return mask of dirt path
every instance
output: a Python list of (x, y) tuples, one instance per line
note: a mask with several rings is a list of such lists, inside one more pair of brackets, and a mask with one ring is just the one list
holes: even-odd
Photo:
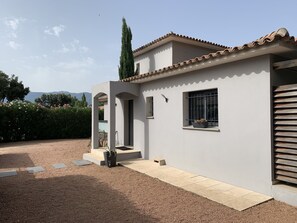
[[(254, 222), (297, 222), (297, 208), (275, 201), (271, 201), (252, 208), (243, 212), (239, 212), (162, 182), (123, 167), (109, 168), (92, 165), (81, 167), (74, 166), (71, 162), (76, 159), (81, 159), (83, 153), (88, 150), (89, 140), (52, 140), (48, 141), (41, 141), (20, 143), (0, 144), (0, 170), (16, 168), (21, 171), (17, 176), (0, 178), (0, 222)], [(25, 167), (41, 165), (47, 170), (43, 173), (29, 174), (25, 171)], [(67, 169), (55, 169), (50, 165), (61, 162), (67, 165)]]

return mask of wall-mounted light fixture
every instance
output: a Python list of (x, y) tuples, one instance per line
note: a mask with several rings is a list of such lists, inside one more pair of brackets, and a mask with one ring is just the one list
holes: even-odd
[(167, 103), (169, 99), (165, 96), (166, 95), (161, 94), (163, 98), (164, 98), (166, 103)]

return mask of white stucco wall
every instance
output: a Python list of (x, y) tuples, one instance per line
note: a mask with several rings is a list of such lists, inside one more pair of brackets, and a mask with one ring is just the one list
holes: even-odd
[(171, 42), (164, 45), (154, 49), (148, 52), (138, 56), (134, 58), (134, 60), (135, 68), (137, 63), (140, 63), (140, 74), (146, 73), (166, 67), (172, 65), (172, 44)]
[(173, 64), (187, 60), (204, 55), (206, 55), (212, 52), (214, 52), (217, 50), (213, 50), (201, 47), (191, 45), (178, 42), (173, 42)]
[[(147, 159), (152, 159), (160, 156), (166, 159), (167, 164), (184, 170), (269, 195), (271, 194), (271, 111), (270, 59), (269, 55), (248, 60), (232, 63), (177, 76), (146, 83), (141, 85), (139, 97), (134, 102), (134, 148), (142, 150), (143, 156)], [(209, 89), (218, 88), (219, 118), (219, 132), (183, 129), (183, 92)], [(145, 119), (145, 99), (149, 96), (154, 96), (154, 119)], [(167, 104), (161, 94), (165, 95), (169, 100)]]

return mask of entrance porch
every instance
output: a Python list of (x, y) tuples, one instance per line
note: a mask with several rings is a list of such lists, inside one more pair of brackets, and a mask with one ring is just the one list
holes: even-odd
[[(117, 81), (110, 81), (95, 86), (92, 91), (92, 128), (91, 149), (91, 153), (87, 154), (84, 154), (84, 158), (100, 165), (103, 165), (103, 152), (107, 149), (115, 150), (118, 152), (118, 156), (117, 160), (133, 159), (141, 157), (141, 152), (133, 149), (134, 133), (134, 118), (133, 116), (134, 112), (133, 101), (138, 98), (139, 90), (139, 85)], [(102, 97), (106, 98), (104, 105), (104, 118), (107, 122), (107, 145), (99, 146), (99, 130), (100, 126), (99, 119), (99, 102)], [(123, 150), (123, 148), (116, 148), (118, 147), (128, 147), (130, 150)]]

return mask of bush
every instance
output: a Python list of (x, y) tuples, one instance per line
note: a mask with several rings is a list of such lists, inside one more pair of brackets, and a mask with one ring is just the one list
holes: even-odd
[(91, 133), (91, 108), (78, 108), (68, 107), (48, 108), (35, 104), (27, 102), (14, 101), (9, 103), (0, 103), (0, 142), (4, 142), (25, 140), (46, 139), (76, 138), (83, 138), (90, 137)]

